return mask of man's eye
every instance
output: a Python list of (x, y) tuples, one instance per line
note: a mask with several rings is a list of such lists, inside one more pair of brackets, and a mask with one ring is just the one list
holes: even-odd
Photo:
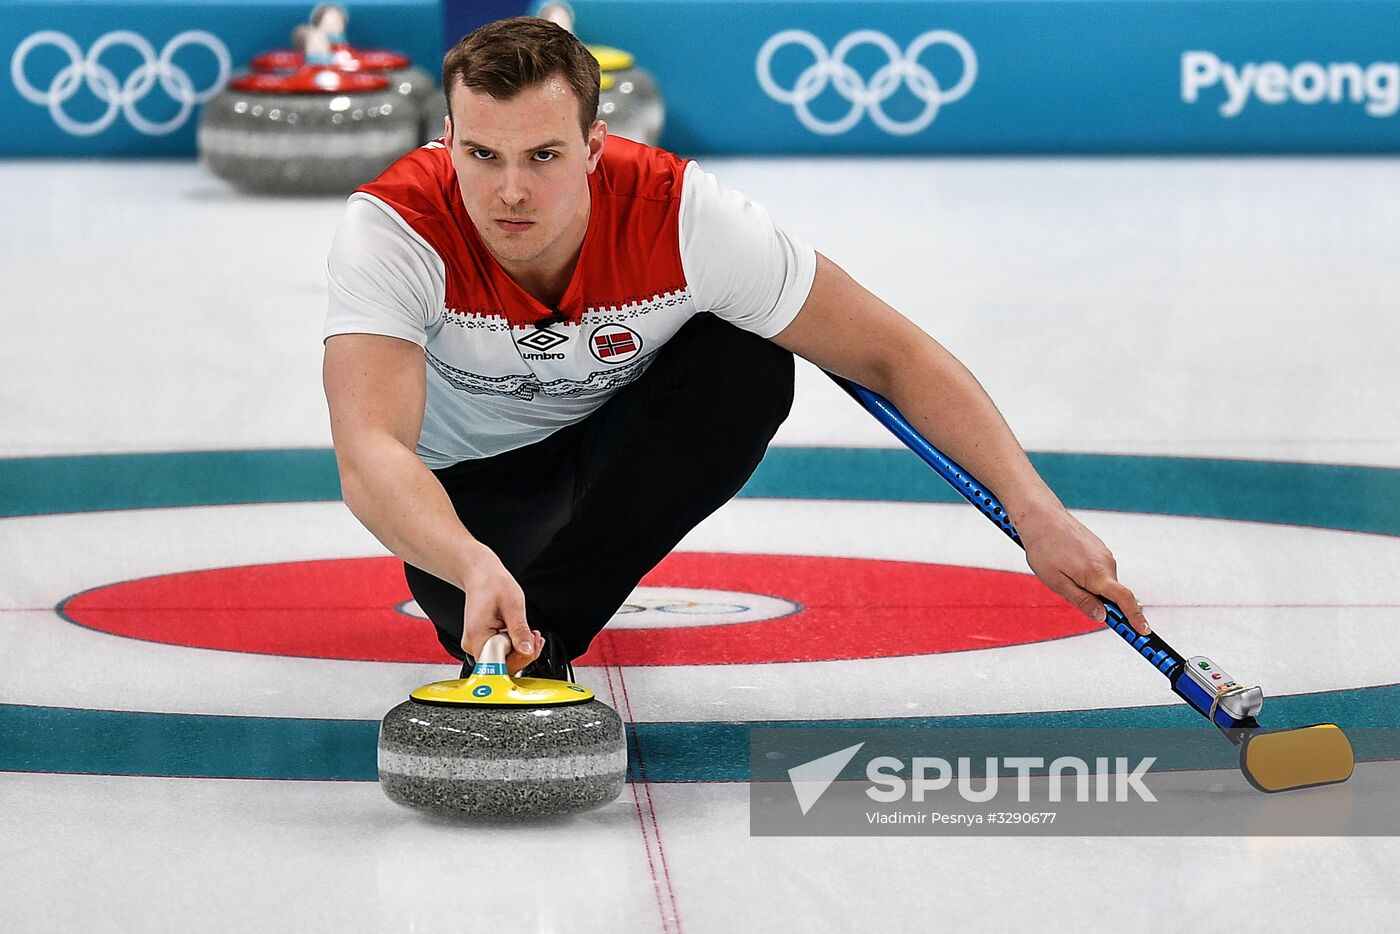
[(557, 155), (557, 153), (550, 151), (541, 151), (534, 154), (534, 157), (537, 161), (544, 162), (552, 161)]
[(487, 150), (479, 149), (471, 149), (471, 155), (478, 160), (483, 161), (494, 157), (494, 154)]

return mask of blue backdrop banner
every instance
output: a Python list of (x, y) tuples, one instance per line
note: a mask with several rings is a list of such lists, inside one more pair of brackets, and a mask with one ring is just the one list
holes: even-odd
[(444, 31), (443, 40), (444, 52), (465, 35), (481, 25), (493, 21), (527, 14), (529, 4), (528, 0), (443, 0), (444, 14)]
[[(199, 108), (257, 53), (288, 46), (292, 28), (307, 20), (314, 4), (305, 0), (245, 0), (238, 2), (211, 0), (0, 0), (0, 139), (0, 155), (193, 155)], [(397, 48), (433, 75), (439, 70), (443, 53), (440, 0), (368, 0), (350, 4), (349, 40), (356, 46)]]
[(1400, 148), (1400, 3), (1389, 0), (970, 0), (964, 2), (696, 0), (574, 0), (578, 32), (586, 41), (623, 47), (658, 78), (668, 109), (663, 145), (684, 153), (1383, 152)]

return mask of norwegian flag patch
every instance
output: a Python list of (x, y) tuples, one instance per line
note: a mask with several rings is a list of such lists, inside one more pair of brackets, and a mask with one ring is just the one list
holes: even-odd
[(600, 326), (593, 331), (589, 339), (590, 348), (595, 358), (605, 363), (616, 364), (625, 362), (636, 356), (642, 348), (642, 338), (634, 331), (622, 325), (611, 324)]

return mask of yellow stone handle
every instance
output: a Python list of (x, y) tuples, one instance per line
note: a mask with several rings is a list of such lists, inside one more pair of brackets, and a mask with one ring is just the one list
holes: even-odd
[(488, 638), (482, 649), (479, 661), (487, 662), (504, 663), (513, 646), (512, 641), (507, 633), (497, 633)]
[(484, 676), (500, 676), (510, 679), (510, 674), (506, 666), (506, 659), (513, 647), (509, 635), (505, 633), (495, 633), (485, 642), (472, 673), (472, 679)]

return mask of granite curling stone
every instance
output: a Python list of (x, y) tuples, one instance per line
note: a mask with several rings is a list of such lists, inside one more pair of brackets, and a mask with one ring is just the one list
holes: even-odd
[(615, 48), (589, 45), (589, 50), (600, 64), (600, 89), (597, 119), (606, 122), (609, 134), (621, 136), (651, 146), (657, 144), (664, 126), (665, 110), (655, 79), (648, 71), (636, 66), (632, 54)]
[(421, 126), (419, 143), (442, 136), (444, 107), (435, 105), (437, 92), (435, 80), (425, 71), (414, 66), (408, 56), (396, 51), (352, 46), (346, 39), (345, 31), (349, 16), (342, 7), (325, 3), (313, 10), (311, 26), (299, 26), (292, 34), (294, 48), (270, 51), (253, 57), (248, 64), (253, 73), (286, 73), (296, 71), (307, 63), (305, 48), (312, 31), (323, 32), (329, 46), (330, 64), (339, 71), (378, 74), (388, 79), (390, 87), (418, 112)]
[[(651, 146), (657, 145), (664, 125), (665, 107), (655, 79), (648, 71), (637, 66), (633, 54), (610, 46), (586, 45), (600, 67), (600, 88), (597, 118), (607, 124), (609, 134), (621, 136)], [(534, 5), (533, 14), (573, 32), (576, 18), (572, 6), (559, 0), (545, 0)]]
[(374, 179), (398, 157), (420, 145), (419, 111), (406, 105), (382, 75), (342, 72), (328, 65), (311, 63), (289, 75), (254, 74), (236, 78), (204, 107), (198, 133), (200, 155), (214, 173), (244, 190), (267, 193), (308, 194), (346, 193)]
[(621, 718), (588, 689), (570, 682), (508, 676), (504, 661), (511, 645), (506, 635), (490, 638), (469, 678), (428, 684), (383, 717), (378, 740), (378, 777), (385, 794), (394, 802), (439, 816), (509, 822), (574, 813), (605, 805), (620, 795), (627, 773), (626, 741)]

